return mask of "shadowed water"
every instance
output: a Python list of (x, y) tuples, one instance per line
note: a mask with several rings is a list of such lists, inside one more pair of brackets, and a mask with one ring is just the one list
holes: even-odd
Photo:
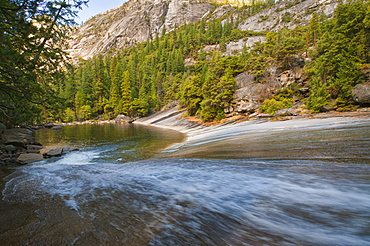
[[(219, 132), (212, 137), (217, 140), (212, 142), (200, 137), (195, 141), (190, 140), (179, 149), (166, 149), (167, 153), (184, 156), (180, 158), (146, 159), (158, 155), (158, 151), (183, 137), (167, 130), (136, 126), (136, 133), (127, 138), (122, 132), (130, 130), (115, 126), (107, 132), (103, 130), (90, 131), (88, 127), (82, 130), (94, 133), (83, 138), (76, 133), (48, 131), (40, 132), (42, 141), (58, 142), (58, 139), (84, 147), (83, 151), (71, 153), (59, 159), (20, 168), (5, 178), (1, 210), (0, 245), (7, 245), (370, 245), (370, 168), (369, 153), (370, 123), (354, 123), (308, 129), (304, 132), (286, 128), (280, 134), (275, 130), (270, 142), (265, 135), (259, 134), (265, 140), (253, 148), (251, 143), (257, 143), (254, 135), (238, 133), (238, 138)], [(244, 143), (249, 152), (260, 151), (256, 156), (248, 157), (239, 155)], [(294, 153), (290, 159), (287, 150), (293, 148), (308, 150), (299, 156)], [(340, 147), (340, 153), (320, 149), (326, 145)], [(266, 158), (259, 155), (268, 152), (266, 145), (274, 149)], [(129, 146), (135, 146), (139, 151), (131, 150), (130, 154), (125, 153)], [(287, 138), (304, 140), (307, 145), (298, 140), (282, 141)], [(137, 146), (129, 142), (136, 138)], [(231, 139), (239, 139), (237, 146)], [(147, 155), (142, 155), (143, 150), (147, 150)], [(313, 158), (315, 150), (318, 158)]]

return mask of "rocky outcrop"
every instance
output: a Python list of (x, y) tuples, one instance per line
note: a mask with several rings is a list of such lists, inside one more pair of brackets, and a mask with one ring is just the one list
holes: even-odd
[(362, 84), (357, 84), (353, 90), (352, 89), (353, 96), (354, 94), (354, 99), (357, 103), (362, 104), (370, 104), (370, 83), (360, 83)]
[[(60, 146), (44, 147), (39, 143), (35, 140), (34, 134), (34, 130), (27, 128), (20, 128), (6, 129), (1, 122), (0, 125), (0, 165), (15, 165), (19, 164), (24, 165), (43, 160), (44, 158), (48, 158), (62, 155), (79, 149), (71, 146)], [(46, 127), (51, 128), (56, 126), (50, 124)]]
[[(218, 7), (215, 6), (214, 1), (210, 0), (130, 0), (120, 7), (108, 11), (95, 16), (79, 27), (71, 34), (71, 38), (66, 51), (74, 58), (80, 58), (87, 59), (99, 54), (103, 54), (115, 49), (129, 48), (138, 43), (154, 39), (157, 35), (161, 36), (163, 32), (168, 32), (187, 23), (193, 23), (202, 19), (212, 20), (228, 15), (232, 12), (230, 19), (234, 21), (240, 20), (243, 11), (233, 11), (237, 9), (225, 1), (225, 4)], [(238, 26), (239, 30), (266, 31), (275, 31), (282, 28), (293, 28), (299, 25), (304, 25), (308, 23), (312, 16), (312, 12), (325, 13), (328, 17), (332, 16), (337, 5), (336, 1), (332, 0), (323, 0), (319, 1), (315, 0), (292, 0), (281, 2), (272, 7), (265, 10), (240, 22)], [(248, 46), (257, 41), (262, 42), (261, 38), (254, 38), (242, 39), (228, 44), (228, 48), (225, 55), (229, 55), (240, 52), (244, 45)]]
[(242, 73), (235, 77), (236, 81), (237, 89), (234, 94), (234, 102), (229, 108), (225, 109), (225, 114), (236, 113), (244, 113), (251, 114), (257, 111), (262, 102), (266, 99), (268, 99), (275, 95), (276, 91), (281, 88), (288, 87), (294, 84), (301, 88), (301, 93), (303, 94), (308, 91), (308, 86), (307, 77), (303, 71), (304, 61), (299, 58), (297, 58), (291, 63), (295, 65), (289, 70), (283, 70), (283, 68), (277, 67), (271, 67), (265, 71), (262, 77), (258, 81), (252, 73), (248, 72)]
[[(260, 104), (266, 99), (270, 98), (274, 94), (277, 89), (281, 88), (281, 84), (277, 81), (271, 80), (272, 81), (267, 81), (259, 83), (254, 82), (250, 83), (243, 87), (237, 90), (234, 94), (234, 100), (236, 103), (229, 108), (226, 113), (236, 112), (237, 113), (254, 113), (258, 109)], [(247, 83), (245, 82), (238, 82), (241, 83)]]
[(118, 123), (132, 123), (136, 120), (132, 118), (125, 115), (119, 115), (115, 118), (115, 122)]
[(248, 18), (239, 24), (238, 28), (241, 30), (266, 31), (275, 31), (284, 28), (293, 29), (294, 27), (308, 24), (313, 12), (323, 13), (329, 17), (333, 15), (335, 9), (338, 3), (334, 0), (306, 0), (302, 1), (296, 0), (298, 1), (283, 1), (270, 8), (266, 9), (255, 15)]
[(234, 42), (231, 42), (227, 43), (226, 47), (226, 51), (224, 52), (223, 56), (238, 55), (240, 55), (242, 52), (244, 48), (245, 48), (249, 49), (253, 47), (255, 43), (259, 42), (262, 43), (265, 41), (265, 36), (253, 36), (255, 37), (251, 37), (240, 39)]
[(5, 129), (7, 130), (3, 130), (1, 138), (2, 140), (2, 144), (5, 145), (10, 145), (22, 148), (25, 147), (25, 143), (26, 144), (24, 140), (15, 130), (11, 129)]
[(19, 156), (16, 160), (16, 162), (22, 165), (30, 164), (35, 162), (42, 161), (44, 158), (42, 154), (32, 153), (23, 153), (19, 155)]
[(168, 32), (186, 23), (192, 23), (204, 18), (216, 8), (209, 1), (199, 0), (156, 0), (152, 1), (146, 0), (130, 0), (122, 6), (98, 15), (89, 20), (83, 25), (76, 30), (73, 34), (67, 50), (72, 57), (87, 59), (95, 55), (105, 53), (111, 49), (129, 48), (138, 43), (151, 40), (164, 31)]
[[(25, 128), (21, 128), (5, 129), (3, 126), (0, 130), (0, 164), (13, 164), (17, 162), (17, 158), (20, 154), (24, 154), (28, 153), (27, 150), (29, 146), (38, 146), (40, 145), (35, 139), (33, 135), (33, 130)], [(25, 163), (24, 156), (20, 159), (22, 164)]]
[(38, 152), (46, 158), (54, 157), (58, 157), (73, 151), (77, 151), (79, 150), (78, 148), (67, 145), (64, 145), (60, 146), (47, 146)]

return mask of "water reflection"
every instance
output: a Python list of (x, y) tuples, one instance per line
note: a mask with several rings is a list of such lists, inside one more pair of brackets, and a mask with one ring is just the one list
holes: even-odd
[[(91, 151), (85, 154), (94, 156), (93, 162), (117, 162), (121, 163), (131, 161), (147, 159), (152, 157), (171, 144), (181, 142), (184, 138), (184, 134), (178, 132), (173, 130), (166, 129), (133, 124), (110, 124), (98, 125), (94, 124), (92, 125), (86, 125), (66, 126), (59, 130), (43, 129), (36, 132), (36, 138), (44, 145), (52, 145), (65, 144), (89, 150)], [(75, 154), (75, 158), (81, 158), (80, 154)]]

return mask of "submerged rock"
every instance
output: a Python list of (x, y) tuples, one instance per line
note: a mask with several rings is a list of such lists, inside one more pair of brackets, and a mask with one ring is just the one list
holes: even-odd
[(78, 151), (79, 149), (75, 147), (71, 146), (48, 146), (41, 150), (40, 149), (40, 154), (47, 158), (54, 157), (63, 156), (61, 155), (66, 154), (73, 151)]
[(58, 148), (56, 149), (52, 149), (48, 151), (43, 154), (46, 157), (54, 157), (61, 156), (63, 153), (63, 148)]

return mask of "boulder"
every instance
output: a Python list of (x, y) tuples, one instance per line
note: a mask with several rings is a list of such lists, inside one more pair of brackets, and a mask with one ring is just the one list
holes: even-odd
[(259, 105), (257, 103), (253, 102), (239, 102), (236, 107), (235, 110), (236, 112), (241, 113), (252, 113), (256, 111), (259, 107)]
[(353, 90), (352, 89), (353, 96), (354, 94), (354, 99), (357, 103), (362, 104), (369, 104), (370, 102), (370, 83), (360, 83), (362, 84), (357, 84)]
[(20, 138), (22, 138), (25, 144), (35, 144), (36, 142), (35, 137), (33, 135), (34, 131), (31, 130), (26, 128), (14, 128), (13, 131), (17, 133)]
[(25, 165), (25, 164), (29, 164), (35, 162), (42, 161), (43, 159), (43, 155), (35, 153), (23, 153), (18, 157), (16, 161), (20, 164)]
[(271, 115), (267, 113), (261, 113), (256, 116), (259, 118), (273, 118), (274, 116), (275, 115)]
[(37, 145), (28, 145), (27, 148), (27, 152), (30, 153), (40, 153), (40, 152), (44, 147)]
[(0, 133), (2, 129), (3, 130), (7, 129), (7, 127), (5, 126), (6, 125), (0, 122)]
[(25, 145), (25, 141), (21, 138), (17, 132), (12, 129), (6, 129), (8, 130), (3, 130), (2, 139), (2, 143), (5, 145), (13, 145), (19, 147), (24, 147)]
[(236, 82), (237, 86), (237, 88), (242, 88), (255, 83), (255, 76), (251, 73), (247, 72), (243, 72), (235, 77)]
[(124, 115), (118, 115), (115, 120), (115, 122), (121, 122), (130, 123), (134, 122), (134, 119)]
[(63, 154), (64, 154), (74, 151), (78, 151), (79, 149), (75, 147), (71, 146), (63, 146)]
[(242, 100), (245, 101), (251, 102), (255, 102), (257, 103), (269, 98), (275, 93), (277, 89), (281, 88), (281, 86), (279, 82), (275, 81), (265, 81), (267, 82), (260, 83), (256, 83), (250, 84), (246, 86), (235, 91), (234, 96), (234, 100), (237, 102)]
[(62, 128), (62, 126), (58, 125), (53, 126), (51, 129), (54, 130), (61, 130)]
[(320, 112), (327, 112), (334, 111), (338, 108), (335, 107), (327, 106), (323, 106), (319, 108)]
[(286, 109), (281, 109), (276, 111), (275, 114), (277, 116), (296, 116), (297, 114), (293, 108), (284, 108)]
[(8, 155), (13, 155), (16, 151), (16, 147), (12, 145), (5, 145), (3, 149)]
[(57, 149), (52, 149), (42, 154), (46, 157), (54, 157), (61, 156), (63, 153), (63, 148), (55, 148)]
[(370, 112), (370, 108), (362, 108), (360, 109), (356, 110), (359, 112)]
[(48, 158), (53, 157), (57, 157), (70, 152), (79, 150), (78, 148), (71, 146), (67, 146), (48, 146), (40, 150), (39, 153), (43, 155), (44, 157)]

